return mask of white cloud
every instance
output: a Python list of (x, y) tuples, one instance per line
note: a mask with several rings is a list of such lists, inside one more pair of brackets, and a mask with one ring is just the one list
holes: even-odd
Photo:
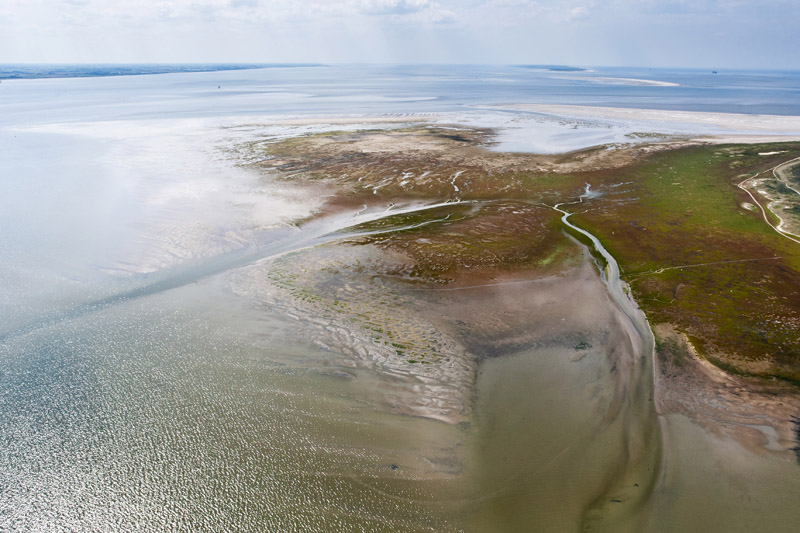
[(520, 20), (533, 19), (550, 23), (567, 23), (586, 18), (591, 14), (594, 4), (594, 0), (589, 0), (578, 3), (574, 0), (485, 0), (481, 7), (481, 11), (510, 26), (518, 25)]
[(571, 21), (585, 18), (589, 16), (590, 12), (589, 7), (585, 6), (578, 6), (568, 10), (565, 14), (563, 20), (567, 21), (567, 22)]
[(356, 5), (362, 13), (379, 15), (392, 14), (398, 14), (396, 15), (415, 13), (424, 10), (432, 5), (428, 0), (357, 0)]
[(427, 18), (430, 22), (437, 24), (446, 24), (456, 22), (457, 18), (456, 13), (448, 9), (435, 8), (429, 11)]
[(233, 8), (256, 8), (259, 4), (259, 0), (230, 0), (229, 6)]
[[(0, 62), (97, 61), (345, 61), (460, 61), (613, 64), (622, 63), (692, 65), (699, 63), (730, 64), (762, 64), (761, 56), (774, 66), (797, 67), (800, 47), (794, 26), (800, 15), (798, 0), (602, 0), (350, 0), (0, 0), (0, 17), (4, 28), (0, 35)], [(751, 41), (747, 47), (734, 36), (769, 28), (771, 39)], [(640, 56), (630, 56), (630, 50), (637, 50)], [(724, 27), (727, 36), (716, 35)]]

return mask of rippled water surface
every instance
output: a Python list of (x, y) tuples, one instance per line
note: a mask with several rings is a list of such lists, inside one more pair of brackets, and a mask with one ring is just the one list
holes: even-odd
[[(437, 506), (433, 479), (426, 482), (413, 453), (434, 450), (445, 454), (459, 439), (457, 428), (425, 419), (392, 416), (374, 392), (384, 378), (367, 370), (338, 369), (324, 364), (326, 353), (309, 345), (280, 341), (288, 326), (282, 318), (261, 313), (255, 325), (211, 286), (199, 285), (120, 305), (5, 342), (2, 348), (3, 434), (0, 461), (3, 465), (1, 529), (81, 530), (98, 529), (151, 531), (169, 529), (251, 531), (358, 529), (447, 529), (447, 523)], [(263, 338), (255, 341), (250, 333), (256, 326)]]

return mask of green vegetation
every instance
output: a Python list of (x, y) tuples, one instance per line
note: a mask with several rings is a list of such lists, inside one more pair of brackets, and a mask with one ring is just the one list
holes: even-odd
[[(702, 340), (703, 356), (725, 370), (797, 381), (800, 376), (800, 246), (781, 236), (764, 223), (760, 213), (746, 210), (740, 206), (748, 197), (735, 185), (743, 179), (800, 154), (800, 144), (778, 145), (696, 147), (657, 154), (642, 164), (624, 169), (620, 181), (631, 181), (629, 194), (636, 197), (636, 202), (615, 202), (613, 194), (602, 200), (602, 208), (573, 217), (577, 223), (593, 232), (617, 259), (637, 299), (652, 322), (668, 322)], [(757, 155), (777, 148), (787, 152), (776, 158)], [(755, 370), (764, 359), (770, 362), (771, 370), (767, 373)]]
[(479, 272), (486, 274), (489, 270), (515, 272), (522, 269), (557, 270), (572, 260), (573, 249), (566, 245), (558, 214), (552, 210), (542, 206), (513, 202), (493, 202), (471, 207), (469, 211), (461, 210), (459, 218), (452, 218), (442, 221), (441, 213), (436, 212), (416, 215), (422, 220), (440, 220), (436, 223), (423, 224), (401, 231), (362, 237), (358, 242), (374, 244), (382, 248), (401, 251), (413, 260), (412, 278), (422, 281), (447, 282)]
[[(690, 336), (701, 355), (728, 371), (800, 381), (800, 246), (775, 232), (763, 219), (760, 211), (743, 207), (751, 198), (736, 186), (743, 180), (800, 155), (799, 143), (774, 143), (758, 145), (693, 146), (644, 154), (635, 151), (594, 149), (556, 156), (491, 153), (478, 147), (488, 136), (487, 131), (417, 127), (387, 131), (337, 132), (283, 141), (262, 147), (272, 157), (265, 164), (284, 173), (285, 178), (330, 184), (353, 202), (471, 200), (475, 202), (391, 217), (352, 229), (356, 231), (381, 233), (351, 237), (351, 244), (371, 244), (403, 254), (411, 263), (404, 279), (414, 283), (446, 283), (490, 278), (499, 272), (512, 273), (561, 269), (575, 259), (565, 233), (588, 245), (584, 236), (567, 230), (549, 205), (578, 198), (587, 182), (601, 195), (572, 206), (572, 222), (596, 235), (618, 262), (635, 298), (653, 323), (668, 323)], [(660, 352), (675, 355), (675, 346), (661, 345)], [(311, 302), (315, 295), (300, 292), (297, 296)], [(595, 257), (602, 269), (605, 265), (600, 255)], [(794, 178), (799, 167), (789, 168)]]
[(677, 368), (682, 368), (687, 365), (691, 358), (688, 347), (678, 342), (677, 338), (671, 337), (663, 338), (656, 336), (656, 340), (655, 353), (662, 365), (671, 365)]

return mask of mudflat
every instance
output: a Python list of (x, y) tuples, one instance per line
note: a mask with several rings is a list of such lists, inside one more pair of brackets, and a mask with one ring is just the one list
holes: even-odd
[[(393, 407), (404, 412), (471, 425), (458, 460), (462, 467), (441, 490), (451, 495), (446, 506), (456, 517), (468, 506), (473, 527), (513, 531), (530, 522), (548, 528), (630, 531), (659, 527), (672, 515), (675, 532), (688, 523), (699, 500), (714, 508), (706, 523), (741, 530), (759, 506), (771, 509), (771, 524), (780, 529), (797, 522), (797, 510), (775, 494), (799, 494), (795, 416), (800, 408), (797, 380), (800, 369), (800, 250), (745, 204), (741, 180), (800, 156), (800, 144), (717, 145), (687, 140), (592, 148), (561, 155), (504, 154), (489, 150), (492, 130), (419, 124), (411, 126), (315, 134), (251, 146), (265, 156), (254, 166), (271, 178), (327, 191), (328, 199), (317, 216), (392, 205), (383, 218), (354, 227), (329, 250), (309, 253), (339, 259), (319, 269), (308, 257), (283, 270), (294, 276), (279, 300), (311, 316), (324, 309), (334, 310), (318, 341), (348, 347), (367, 361), (419, 384)], [(575, 225), (590, 231), (616, 260), (626, 288), (654, 326), (654, 348), (640, 342), (601, 278), (605, 266), (595, 245), (562, 224), (554, 206), (565, 202)], [(394, 215), (391, 210), (416, 202), (445, 202), (434, 209)], [(716, 475), (729, 480), (724, 496), (709, 497)], [(723, 512), (722, 502), (749, 496), (751, 504)], [(686, 451), (694, 447), (703, 450), (705, 469)], [(554, 513), (558, 505), (570, 506), (570, 513)]]

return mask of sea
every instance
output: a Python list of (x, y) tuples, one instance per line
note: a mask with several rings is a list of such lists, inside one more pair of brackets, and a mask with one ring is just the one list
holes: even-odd
[(755, 114), (800, 115), (800, 71), (758, 71), (590, 67), (585, 68), (538, 65), (502, 66), (444, 65), (378, 66), (349, 65), (273, 66), (250, 68), (246, 65), (99, 66), (91, 65), (62, 66), (0, 65), (0, 78), (3, 82), (2, 101), (2, 124), (47, 122), (57, 120), (117, 120), (158, 116), (185, 117), (262, 114), (447, 112), (483, 104), (522, 103), (561, 104)]

